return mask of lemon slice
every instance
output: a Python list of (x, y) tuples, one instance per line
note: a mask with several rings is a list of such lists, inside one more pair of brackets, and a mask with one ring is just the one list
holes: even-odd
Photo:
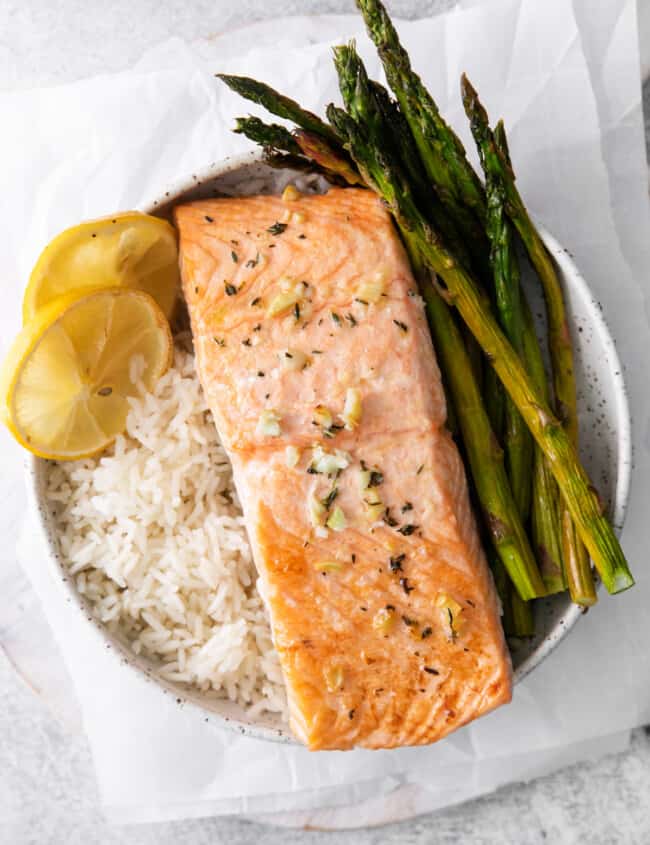
[(21, 445), (40, 457), (70, 460), (95, 454), (108, 446), (125, 427), (129, 405), (128, 398), (139, 394), (138, 382), (149, 389), (169, 366), (172, 354), (172, 340), (168, 322), (156, 302), (147, 293), (121, 288), (92, 291), (80, 298), (75, 293), (60, 297), (44, 307), (22, 330), (12, 346), (0, 372), (0, 409), (4, 422)]
[(82, 295), (85, 289), (118, 286), (146, 291), (157, 301), (167, 318), (171, 316), (179, 288), (179, 275), (176, 233), (172, 226), (164, 220), (137, 212), (126, 212), (114, 216), (86, 222), (68, 229), (56, 236), (42, 252), (32, 272), (23, 300), (23, 323), (29, 322), (38, 310), (59, 296), (75, 291)]

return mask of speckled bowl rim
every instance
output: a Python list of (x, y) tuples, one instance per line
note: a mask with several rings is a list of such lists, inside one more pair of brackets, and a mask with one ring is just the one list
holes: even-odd
[[(263, 724), (264, 719), (246, 720), (215, 712), (200, 701), (200, 695), (184, 690), (158, 676), (154, 666), (141, 656), (133, 654), (126, 644), (111, 634), (89, 611), (59, 557), (57, 536), (49, 518), (47, 505), (41, 500), (39, 490), (39, 471), (45, 460), (29, 455), (25, 463), (29, 506), (36, 518), (36, 525), (48, 553), (47, 562), (67, 601), (92, 624), (87, 629), (104, 648), (108, 648), (121, 665), (141, 679), (153, 684), (198, 718), (216, 727), (228, 729), (256, 739), (297, 744), (289, 728)], [(632, 457), (631, 418), (623, 372), (613, 339), (599, 305), (570, 255), (544, 227), (537, 223), (540, 235), (557, 264), (567, 285), (574, 289), (582, 303), (591, 326), (611, 365), (611, 377), (613, 385), (613, 401), (617, 416), (617, 462), (613, 501), (613, 523), (618, 534), (622, 531), (630, 489)], [(141, 211), (154, 214), (204, 183), (262, 161), (257, 150), (240, 155), (227, 157), (173, 183), (163, 194), (142, 206)], [(518, 683), (547, 657), (569, 633), (582, 614), (581, 608), (571, 604), (552, 631), (514, 672), (514, 683)]]

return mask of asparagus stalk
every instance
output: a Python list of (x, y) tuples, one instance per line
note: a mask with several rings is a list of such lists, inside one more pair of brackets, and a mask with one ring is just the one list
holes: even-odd
[[(349, 184), (357, 184), (362, 181), (341, 145), (335, 132), (315, 114), (302, 108), (298, 103), (264, 83), (248, 77), (217, 74), (216, 76), (244, 98), (263, 106), (271, 113), (295, 123), (299, 129), (293, 133), (293, 139), (298, 148), (297, 152), (312, 159), (336, 181), (341, 178)], [(244, 119), (239, 119), (237, 131), (244, 131), (252, 140), (266, 148), (268, 138), (272, 135), (277, 141), (280, 137), (275, 130), (284, 128), (273, 124), (269, 126), (259, 121), (261, 126), (251, 123), (243, 123)], [(275, 164), (272, 156), (268, 163)], [(282, 135), (282, 139), (287, 140), (286, 135)]]
[(482, 185), (466, 157), (462, 143), (441, 116), (436, 104), (417, 74), (412, 70), (408, 54), (401, 45), (396, 31), (382, 3), (378, 0), (357, 0), (357, 4), (364, 18), (368, 31), (378, 50), (389, 83), (409, 124), (427, 173), (453, 217), (458, 221), (465, 236), (486, 248), (485, 237), (481, 223), (485, 217), (486, 203)]
[[(244, 135), (262, 147), (266, 163), (276, 168), (314, 171), (323, 170), (332, 181), (336, 181), (341, 174), (332, 172), (322, 166), (312, 157), (305, 154), (292, 134), (286, 127), (275, 124), (267, 124), (256, 117), (241, 117), (236, 119), (236, 126), (233, 131)], [(351, 172), (355, 172), (349, 163), (343, 162)]]
[(492, 428), (500, 443), (503, 437), (505, 409), (505, 395), (500, 381), (493, 368), (488, 366), (485, 373), (483, 383), (483, 390), (487, 412), (491, 422)]
[[(420, 289), (424, 298), (437, 352), (447, 379), (471, 472), (491, 540), (520, 596), (525, 600), (546, 594), (545, 588), (532, 552), (509, 485), (504, 463), (503, 451), (493, 434), (481, 395), (472, 370), (472, 365), (461, 333), (449, 308), (428, 278), (420, 277)], [(413, 243), (410, 250), (417, 255), (417, 249)], [(407, 243), (411, 236), (406, 231)]]
[(423, 218), (416, 207), (411, 190), (400, 168), (381, 146), (381, 139), (369, 133), (367, 125), (355, 121), (350, 115), (331, 105), (328, 109), (328, 116), (356, 163), (367, 184), (371, 185), (391, 210), (403, 230), (407, 230), (427, 266), (444, 280), (450, 297), (479, 343), (548, 459), (583, 541), (587, 546), (608, 590), (614, 594), (631, 587), (634, 581), (616, 536), (604, 513), (597, 493), (579, 460), (575, 447), (557, 418), (553, 414), (543, 396), (529, 377), (523, 364), (487, 308), (480, 290), (475, 281), (446, 248), (439, 235)]
[(341, 178), (350, 185), (363, 184), (363, 180), (354, 166), (345, 155), (338, 150), (326, 139), (315, 132), (300, 129), (293, 132), (293, 136), (302, 154), (314, 161), (330, 174)]
[[(547, 459), (540, 447), (535, 445), (533, 460), (533, 484), (531, 510), (531, 527), (533, 544), (542, 576), (548, 592), (553, 593), (565, 590), (567, 585), (562, 563), (560, 514), (561, 504), (556, 483)], [(523, 320), (523, 356), (529, 374), (541, 395), (548, 401), (548, 385), (541, 351), (529, 305), (522, 293)]]
[(286, 119), (307, 130), (314, 132), (323, 137), (335, 146), (338, 146), (338, 139), (335, 132), (315, 114), (302, 108), (297, 102), (279, 93), (265, 83), (247, 77), (223, 74), (216, 74), (229, 88), (249, 100), (263, 106), (270, 112), (282, 118)]
[[(487, 205), (486, 218), (486, 230), (491, 246), (491, 258), (497, 315), (504, 333), (519, 356), (523, 356), (523, 319), (520, 290), (520, 278), (518, 262), (514, 249), (513, 232), (505, 210), (505, 191), (500, 169), (494, 161), (497, 155), (495, 140), (487, 124), (474, 122), (472, 128), (485, 176)], [(514, 495), (523, 519), (527, 518), (530, 506), (533, 441), (524, 421), (512, 401), (507, 398), (505, 406), (505, 423), (504, 442), (508, 471)]]
[[(473, 375), (479, 390), (483, 394), (484, 385), (483, 358), (480, 347), (467, 327), (463, 325), (461, 331), (470, 362)], [(488, 417), (490, 413), (488, 409)]]
[(503, 434), (506, 398), (503, 386), (499, 380), (494, 369), (490, 366), (486, 375), (486, 384), (485, 393), (488, 410), (494, 431), (501, 440)]
[(561, 539), (564, 570), (568, 584), (571, 598), (574, 603), (586, 607), (594, 605), (597, 601), (597, 596), (587, 548), (582, 543), (569, 507), (566, 502), (561, 502), (560, 520), (561, 524)]
[[(504, 151), (500, 151), (493, 142), (489, 151), (491, 166), (501, 181), (507, 212), (518, 232), (542, 284), (546, 303), (549, 337), (549, 349), (552, 366), (556, 413), (566, 430), (575, 448), (578, 443), (578, 420), (572, 344), (562, 289), (551, 258), (530, 218), (516, 186), (506, 142)], [(570, 515), (568, 502), (561, 512), (562, 545), (563, 557), (572, 600), (579, 604), (591, 605), (596, 601), (596, 595), (588, 555), (577, 534)], [(461, 81), (464, 105), (475, 136), (491, 140), (487, 113), (467, 77), (463, 75)], [(501, 121), (497, 126), (498, 135), (505, 140), (505, 132)]]
[[(536, 555), (545, 585), (549, 594), (564, 591), (567, 585), (561, 558), (558, 490), (546, 458), (538, 445), (534, 443), (531, 515), (531, 532)], [(548, 388), (544, 365), (531, 311), (522, 290), (520, 289), (522, 329), (523, 358), (529, 373), (548, 401)], [(494, 130), (494, 143), (506, 161), (510, 164), (509, 148), (504, 126), (501, 121)]]
[(277, 124), (267, 124), (257, 117), (250, 116), (237, 118), (234, 132), (245, 136), (262, 147), (268, 153), (286, 153), (292, 155), (302, 155), (302, 150), (288, 129)]
[(502, 608), (502, 624), (506, 637), (529, 637), (534, 635), (535, 631), (534, 619), (530, 602), (522, 600), (509, 578), (503, 563), (488, 542), (486, 546), (486, 553)]
[[(344, 86), (341, 91), (345, 105), (360, 121), (372, 121), (383, 132), (384, 142), (395, 156), (400, 158), (420, 209), (442, 233), (458, 259), (470, 268), (472, 260), (463, 239), (463, 235), (435, 192), (423, 168), (418, 151), (404, 116), (385, 88), (377, 82), (366, 79), (369, 89), (368, 104), (360, 104), (355, 97), (353, 84), (345, 87), (345, 80), (355, 79), (345, 66), (358, 60), (354, 45), (334, 47), (334, 62), (340, 80), (344, 80)], [(358, 108), (363, 108), (363, 112), (355, 112)]]
[(534, 635), (535, 631), (535, 625), (532, 607), (530, 602), (522, 600), (516, 590), (512, 590), (510, 598), (512, 635), (518, 637), (530, 637)]
[(511, 597), (514, 590), (503, 563), (489, 543), (485, 547), (488, 561), (493, 577), (498, 596), (501, 604), (501, 621), (506, 637), (515, 636), (514, 625), (512, 614)]

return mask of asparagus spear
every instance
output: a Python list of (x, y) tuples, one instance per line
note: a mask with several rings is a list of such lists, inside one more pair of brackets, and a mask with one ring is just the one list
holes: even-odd
[[(543, 595), (545, 590), (508, 482), (502, 450), (492, 432), (465, 341), (451, 311), (433, 285), (409, 230), (402, 227), (402, 233), (425, 303), (438, 354), (452, 400), (476, 491), (493, 545), (521, 596), (525, 599)], [(411, 178), (408, 183), (420, 185), (423, 178), (418, 152), (394, 132), (394, 121), (386, 121), (387, 103), (378, 101), (376, 85), (371, 84), (353, 45), (335, 48), (335, 63), (342, 83), (341, 88), (344, 101), (351, 114), (366, 126), (375, 138), (382, 138), (383, 149), (390, 149), (393, 158), (400, 161)]]
[(371, 185), (391, 210), (401, 227), (409, 232), (425, 263), (445, 281), (449, 295), (490, 361), (540, 446), (547, 456), (583, 541), (587, 546), (608, 590), (615, 593), (631, 587), (634, 581), (615, 534), (604, 513), (597, 493), (580, 462), (573, 443), (528, 375), (524, 366), (491, 314), (475, 281), (446, 248), (437, 232), (425, 221), (415, 205), (410, 188), (401, 170), (381, 146), (381, 139), (370, 135), (367, 125), (359, 123), (342, 110), (329, 105), (328, 116), (356, 163), (367, 184)]
[(243, 135), (263, 147), (266, 152), (274, 152), (287, 153), (291, 155), (302, 155), (302, 150), (288, 129), (277, 124), (267, 124), (257, 117), (250, 116), (237, 118), (234, 132)]
[[(567, 585), (562, 558), (561, 543), (560, 510), (564, 507), (559, 500), (559, 492), (546, 458), (538, 445), (534, 443), (531, 515), (531, 527), (533, 543), (543, 579), (549, 594), (564, 591)], [(521, 303), (523, 358), (529, 373), (548, 402), (549, 400), (548, 384), (541, 351), (535, 328), (533, 317), (523, 291), (520, 290)], [(494, 143), (506, 162), (510, 165), (509, 148), (503, 122), (498, 122), (494, 132)]]
[(334, 145), (338, 147), (338, 140), (335, 132), (315, 114), (302, 108), (297, 102), (279, 93), (266, 84), (248, 77), (220, 74), (216, 74), (229, 88), (249, 100), (263, 106), (270, 112), (282, 118), (286, 119), (307, 130), (317, 133)]
[(533, 612), (531, 602), (523, 600), (515, 590), (512, 590), (510, 598), (512, 635), (518, 637), (530, 637), (534, 635), (535, 631), (535, 626)]
[(452, 215), (458, 220), (465, 235), (473, 239), (478, 236), (478, 242), (485, 246), (485, 238), (480, 223), (485, 217), (486, 203), (482, 185), (466, 157), (462, 143), (442, 118), (435, 102), (416, 73), (412, 70), (408, 54), (401, 45), (396, 31), (382, 3), (378, 0), (357, 0), (369, 33), (377, 48), (390, 86), (395, 94), (415, 140), (428, 175)]
[[(275, 124), (267, 124), (256, 117), (241, 117), (236, 119), (236, 126), (233, 131), (244, 135), (262, 147), (266, 163), (276, 168), (282, 169), (307, 170), (323, 170), (329, 178), (335, 181), (341, 174), (332, 172), (323, 167), (312, 157), (305, 154), (292, 134), (286, 127)], [(355, 172), (351, 166), (346, 164), (351, 173)]]
[[(357, 184), (360, 180), (349, 158), (343, 149), (334, 130), (316, 115), (304, 109), (296, 102), (264, 83), (248, 77), (217, 74), (216, 76), (242, 97), (264, 106), (271, 113), (291, 121), (300, 128), (292, 134), (299, 152), (312, 159), (335, 180), (341, 178), (349, 184)], [(245, 127), (253, 132), (248, 137), (266, 147), (264, 132), (252, 123)], [(268, 135), (269, 127), (260, 122)], [(269, 159), (269, 163), (274, 164), (273, 158)]]
[(488, 542), (485, 547), (488, 560), (502, 607), (502, 624), (506, 637), (529, 637), (534, 635), (535, 631), (534, 619), (530, 602), (522, 600), (509, 578), (502, 562)]
[[(562, 289), (551, 258), (530, 218), (516, 186), (507, 148), (502, 152), (493, 144), (491, 148), (491, 165), (501, 180), (508, 215), (517, 229), (541, 282), (546, 302), (549, 336), (549, 349), (552, 366), (556, 411), (575, 448), (578, 442), (578, 420), (572, 344), (565, 308)], [(577, 535), (567, 507), (561, 511), (562, 546), (564, 562), (572, 600), (579, 604), (594, 604), (596, 597), (588, 556)], [(469, 80), (463, 75), (461, 81), (464, 105), (475, 136), (490, 138), (488, 116)], [(496, 126), (500, 137), (505, 138), (502, 122)]]
[[(540, 447), (536, 443), (533, 458), (533, 484), (531, 510), (531, 526), (533, 543), (542, 576), (548, 592), (553, 593), (565, 590), (567, 585), (562, 565), (560, 511), (559, 492), (547, 459)], [(546, 402), (549, 398), (548, 385), (541, 351), (529, 305), (522, 293), (523, 323), (523, 356), (529, 375)]]
[(498, 596), (501, 604), (501, 621), (506, 637), (514, 636), (514, 626), (511, 609), (511, 597), (513, 590), (513, 586), (509, 578), (503, 563), (489, 543), (485, 545), (487, 558), (493, 577)]
[[(383, 86), (366, 78), (369, 89), (369, 103), (364, 105), (364, 112), (356, 114), (358, 120), (372, 121), (383, 132), (384, 142), (397, 157), (401, 160), (418, 205), (421, 210), (443, 234), (448, 244), (452, 247), (457, 258), (470, 268), (472, 261), (460, 231), (445, 209), (432, 187), (423, 167), (415, 144), (407, 123), (397, 105)], [(337, 47), (333, 50), (335, 66), (340, 79), (345, 80), (355, 78), (346, 66), (359, 60), (354, 46), (350, 44)], [(360, 105), (354, 95), (354, 88), (349, 86), (342, 89), (342, 95), (346, 107), (354, 112)]]
[(352, 162), (338, 150), (333, 147), (329, 141), (315, 132), (300, 129), (293, 132), (293, 137), (303, 155), (309, 157), (329, 173), (342, 178), (350, 185), (364, 184)]
[[(449, 386), (473, 480), (492, 542), (512, 581), (523, 600), (545, 595), (545, 588), (539, 572), (512, 494), (505, 469), (503, 451), (493, 434), (481, 395), (472, 371), (472, 366), (460, 331), (456, 324), (451, 311), (433, 286), (430, 279), (420, 277), (420, 289), (424, 298), (437, 352)], [(412, 243), (412, 251), (417, 255), (417, 248)]]
[[(491, 246), (490, 256), (492, 265), (496, 308), (500, 324), (506, 336), (519, 356), (523, 356), (523, 318), (520, 291), (520, 278), (518, 262), (514, 249), (513, 234), (505, 209), (505, 193), (500, 166), (495, 166), (494, 160), (497, 155), (495, 140), (487, 123), (473, 122), (472, 129), (485, 175), (487, 204), (486, 219), (486, 230)], [(533, 441), (524, 421), (512, 401), (508, 399), (505, 405), (505, 424), (504, 441), (508, 471), (515, 499), (523, 519), (527, 518), (530, 506)]]
[(492, 428), (499, 441), (501, 442), (503, 435), (505, 408), (505, 395), (500, 381), (493, 368), (487, 365), (483, 381), (483, 390), (487, 412), (491, 422)]

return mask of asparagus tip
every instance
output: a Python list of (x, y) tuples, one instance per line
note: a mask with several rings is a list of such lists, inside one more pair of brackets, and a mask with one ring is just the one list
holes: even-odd
[(471, 108), (478, 107), (482, 107), (478, 98), (478, 93), (465, 72), (462, 72), (460, 83), (462, 100), (466, 111)]

